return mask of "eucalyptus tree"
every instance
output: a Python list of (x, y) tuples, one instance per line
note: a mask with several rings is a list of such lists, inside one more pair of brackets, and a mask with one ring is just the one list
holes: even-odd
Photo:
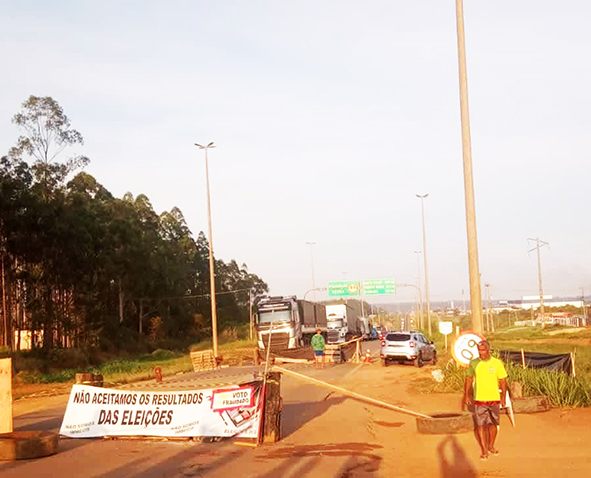
[(56, 162), (57, 157), (67, 148), (84, 142), (81, 133), (71, 127), (71, 122), (57, 101), (50, 97), (39, 97), (32, 95), (22, 104), (22, 110), (13, 116), (12, 122), (18, 126), (22, 134), (18, 137), (16, 145), (9, 150), (9, 157), (19, 160), (28, 157), (33, 158), (32, 167), (36, 179), (42, 186), (45, 195), (62, 184), (70, 173), (88, 164), (89, 160), (85, 155), (73, 155), (68, 157), (65, 162), (60, 163)]

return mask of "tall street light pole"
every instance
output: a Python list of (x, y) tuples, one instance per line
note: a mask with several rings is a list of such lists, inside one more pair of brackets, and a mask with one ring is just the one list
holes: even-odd
[(310, 246), (311, 269), (312, 277), (313, 302), (316, 302), (316, 294), (315, 290), (316, 290), (315, 282), (314, 263), (313, 248), (316, 243), (314, 242), (306, 242), (306, 244)]
[(214, 258), (213, 249), (212, 231), (211, 212), (210, 191), (208, 167), (208, 149), (216, 146), (211, 142), (205, 146), (195, 143), (198, 148), (205, 150), (206, 187), (207, 192), (208, 226), (209, 258), (210, 280), (211, 309), (212, 321), (212, 340), (214, 357), (218, 357), (217, 323), (217, 308), (216, 303), (215, 280)]
[(413, 251), (417, 257), (417, 268), (418, 278), (419, 312), (419, 319), (420, 329), (423, 329), (424, 325), (423, 316), (423, 312), (422, 291), (421, 293), (422, 285), (421, 279), (420, 262), (420, 255), (423, 251)]
[(426, 309), (426, 313), (428, 325), (428, 331), (430, 336), (432, 332), (431, 320), (430, 315), (430, 300), (429, 287), (428, 264), (427, 258), (426, 237), (425, 221), (424, 212), (424, 201), (428, 196), (428, 194), (422, 195), (416, 194), (417, 197), (421, 199), (422, 230), (423, 240), (423, 257), (425, 277), (425, 291)]
[(456, 0), (457, 35), (458, 47), (461, 118), (465, 200), (467, 233), (470, 291), (470, 300), (472, 315), (472, 329), (477, 332), (482, 332), (482, 305), (478, 253), (474, 194), (469, 115), (466, 59), (463, 6), (463, 0)]

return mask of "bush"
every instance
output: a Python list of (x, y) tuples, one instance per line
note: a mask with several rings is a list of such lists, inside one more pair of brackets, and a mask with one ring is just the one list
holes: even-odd
[(14, 378), (15, 383), (19, 384), (40, 383), (42, 379), (42, 374), (38, 371), (25, 370), (17, 373)]
[(542, 369), (524, 368), (520, 365), (507, 362), (506, 366), (510, 381), (518, 381), (523, 384), (524, 392), (524, 396), (530, 396), (543, 395), (547, 396), (552, 405), (558, 407), (582, 407), (591, 406), (591, 394), (589, 385), (586, 381), (570, 376), (563, 372), (558, 372)]
[[(591, 390), (590, 385), (587, 381), (572, 377), (563, 372), (559, 372), (542, 369), (524, 368), (520, 365), (509, 362), (505, 364), (508, 375), (508, 382), (517, 381), (522, 382), (524, 396), (534, 396), (543, 395), (547, 396), (551, 404), (556, 407), (584, 407), (591, 406)], [(450, 361), (440, 369), (443, 378), (440, 382), (433, 380), (427, 384), (423, 383), (418, 387), (420, 391), (429, 392), (463, 392), (467, 368), (458, 367), (454, 361)]]
[(157, 349), (150, 354), (146, 355), (139, 358), (139, 362), (146, 362), (161, 361), (168, 360), (179, 357), (181, 354), (176, 353), (169, 350), (161, 349)]

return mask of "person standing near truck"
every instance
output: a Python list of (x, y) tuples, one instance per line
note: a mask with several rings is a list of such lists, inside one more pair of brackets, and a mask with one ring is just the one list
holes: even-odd
[(323, 369), (325, 366), (325, 339), (321, 333), (321, 329), (319, 327), (314, 335), (311, 340), (311, 345), (314, 351), (316, 368), (320, 368), (320, 358), (321, 360), (321, 365)]
[[(486, 460), (490, 454), (495, 455), (499, 454), (494, 445), (500, 423), (500, 408), (505, 406), (507, 387), (506, 379), (508, 375), (502, 361), (490, 355), (490, 345), (484, 340), (477, 344), (479, 357), (471, 361), (467, 372), (462, 403), (463, 408), (474, 403), (474, 415), (477, 428), (478, 441), (481, 448), (481, 460)], [(472, 396), (473, 387), (475, 389), (474, 400)]]

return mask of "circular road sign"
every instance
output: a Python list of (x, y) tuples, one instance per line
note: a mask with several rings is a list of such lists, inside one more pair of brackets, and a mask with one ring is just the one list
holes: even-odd
[(455, 340), (451, 349), (452, 355), (458, 365), (467, 368), (471, 360), (478, 357), (477, 344), (487, 339), (481, 334), (472, 330), (468, 330), (461, 333)]

